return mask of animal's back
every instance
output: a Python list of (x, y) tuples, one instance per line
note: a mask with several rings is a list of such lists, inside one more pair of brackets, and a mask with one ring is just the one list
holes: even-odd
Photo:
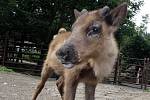
[(62, 74), (64, 69), (63, 65), (59, 62), (56, 56), (56, 52), (64, 43), (66, 39), (70, 36), (71, 32), (64, 31), (62, 32), (57, 34), (54, 39), (53, 39), (49, 45), (49, 48), (46, 59), (44, 63), (48, 64), (48, 67), (50, 67), (56, 72), (54, 73), (61, 74)]

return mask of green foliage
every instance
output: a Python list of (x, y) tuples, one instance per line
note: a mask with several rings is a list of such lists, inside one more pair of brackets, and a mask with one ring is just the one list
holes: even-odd
[(150, 57), (150, 44), (147, 42), (150, 42), (146, 40), (143, 36), (139, 35), (138, 35), (136, 36), (135, 36), (129, 39), (126, 43), (122, 50), (122, 53), (125, 54), (123, 55), (127, 57), (138, 58)]
[(30, 51), (32, 52), (28, 51), (30, 52), (25, 52), (30, 54), (32, 55), (27, 55), (23, 54), (22, 57), (24, 60), (32, 62), (38, 62), (40, 59), (40, 53), (38, 52), (34, 52)]
[(0, 17), (1, 21), (0, 22), (0, 28), (3, 30), (0, 30), (3, 33), (7, 31), (12, 32), (17, 32), (21, 34), (28, 34), (32, 36), (33, 37), (37, 37), (30, 40), (32, 41), (40, 43), (41, 42), (48, 42), (50, 38), (51, 39), (53, 35), (57, 33), (57, 31), (60, 27), (64, 27), (70, 29), (71, 25), (74, 21), (74, 16), (73, 11), (75, 8), (79, 10), (81, 10), (84, 8), (91, 10), (100, 8), (106, 5), (110, 6), (110, 8), (113, 8), (122, 2), (127, 1), (129, 2), (131, 8), (130, 14), (128, 19), (132, 17), (134, 14), (132, 13), (139, 9), (141, 4), (141, 0), (135, 3), (130, 2), (128, 1), (130, 0), (77, 0), (28, 0), (1, 0), (0, 3), (0, 13), (1, 11)]
[(146, 57), (150, 57), (150, 34), (148, 33), (147, 32), (147, 26), (146, 26), (148, 23), (149, 16), (148, 15), (144, 15), (146, 16), (143, 16), (143, 21), (139, 27), (135, 26), (134, 25), (134, 29), (137, 29), (131, 32), (135, 34), (123, 36), (124, 38), (125, 39), (121, 40), (122, 44), (121, 45), (121, 52), (125, 55), (123, 56), (135, 58), (140, 58), (142, 59)]
[(9, 69), (3, 66), (0, 66), (0, 72), (15, 72), (11, 69)]
[[(73, 13), (74, 9), (78, 9), (80, 11), (84, 8), (89, 10), (98, 9), (106, 5), (107, 5), (111, 8), (113, 8), (119, 4), (126, 1), (128, 4), (129, 10), (128, 8), (128, 13), (127, 17), (122, 25), (116, 33), (117, 40), (119, 44), (119, 46), (124, 55), (134, 57), (140, 57), (149, 56), (149, 48), (150, 40), (149, 35), (146, 36), (145, 33), (146, 28), (145, 24), (147, 20), (147, 15), (143, 20), (144, 24), (137, 28), (136, 24), (132, 21), (132, 19), (140, 9), (140, 8), (143, 4), (143, 0), (129, 1), (131, 0), (0, 0), (0, 33), (5, 33), (9, 31), (10, 35), (12, 34), (10, 33), (17, 33), (31, 36), (30, 42), (39, 43), (48, 43), (52, 39), (53, 35), (57, 33), (57, 31), (60, 27), (64, 27), (68, 29), (70, 29), (72, 24), (75, 20), (74, 15)], [(24, 39), (27, 37), (23, 37)]]
[(145, 92), (150, 92), (150, 89), (146, 89), (146, 90), (143, 91)]

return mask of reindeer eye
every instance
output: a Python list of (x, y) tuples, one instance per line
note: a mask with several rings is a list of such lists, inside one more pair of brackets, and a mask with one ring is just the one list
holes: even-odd
[(97, 27), (93, 27), (92, 31), (94, 32), (92, 33), (98, 33), (99, 32), (99, 28)]
[(98, 35), (100, 32), (100, 27), (96, 26), (92, 26), (89, 30), (87, 34), (87, 36), (98, 36)]

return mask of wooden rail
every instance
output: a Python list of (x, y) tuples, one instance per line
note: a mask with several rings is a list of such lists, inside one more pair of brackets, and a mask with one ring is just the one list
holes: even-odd
[(131, 85), (129, 86), (135, 85), (135, 87), (140, 86), (142, 90), (143, 89), (147, 89), (147, 88), (150, 83), (150, 59), (148, 58), (141, 59), (133, 58), (129, 58), (125, 57), (121, 58), (121, 56), (119, 60), (118, 58), (118, 61), (116, 65), (115, 76), (114, 76), (115, 78), (114, 82), (119, 84), (122, 85), (127, 83)]
[[(2, 36), (0, 34), (0, 64), (3, 65), (8, 66), (13, 69), (18, 70), (31, 72), (40, 73), (42, 66), (44, 60), (47, 53), (48, 47), (48, 43), (47, 45), (39, 44), (24, 40), (16, 40), (10, 39), (9, 34), (9, 32), (6, 33), (6, 34)], [(118, 59), (114, 69), (114, 73), (113, 71), (112, 76), (110, 79), (115, 83), (113, 84), (127, 84), (139, 86), (143, 89), (147, 89), (148, 86), (150, 86), (150, 58), (139, 59), (135, 58), (122, 57), (121, 55), (118, 55)]]

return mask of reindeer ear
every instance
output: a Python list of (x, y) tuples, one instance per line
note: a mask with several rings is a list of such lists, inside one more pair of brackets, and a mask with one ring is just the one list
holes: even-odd
[(76, 19), (77, 18), (81, 15), (81, 11), (80, 13), (77, 9), (74, 9), (74, 13)]
[(84, 9), (80, 12), (76, 9), (74, 9), (75, 18), (77, 19), (78, 17), (87, 12), (89, 12), (85, 9)]
[(110, 15), (106, 17), (106, 19), (110, 24), (114, 26), (118, 26), (126, 16), (127, 14), (127, 3), (124, 3), (122, 4), (110, 11)]

